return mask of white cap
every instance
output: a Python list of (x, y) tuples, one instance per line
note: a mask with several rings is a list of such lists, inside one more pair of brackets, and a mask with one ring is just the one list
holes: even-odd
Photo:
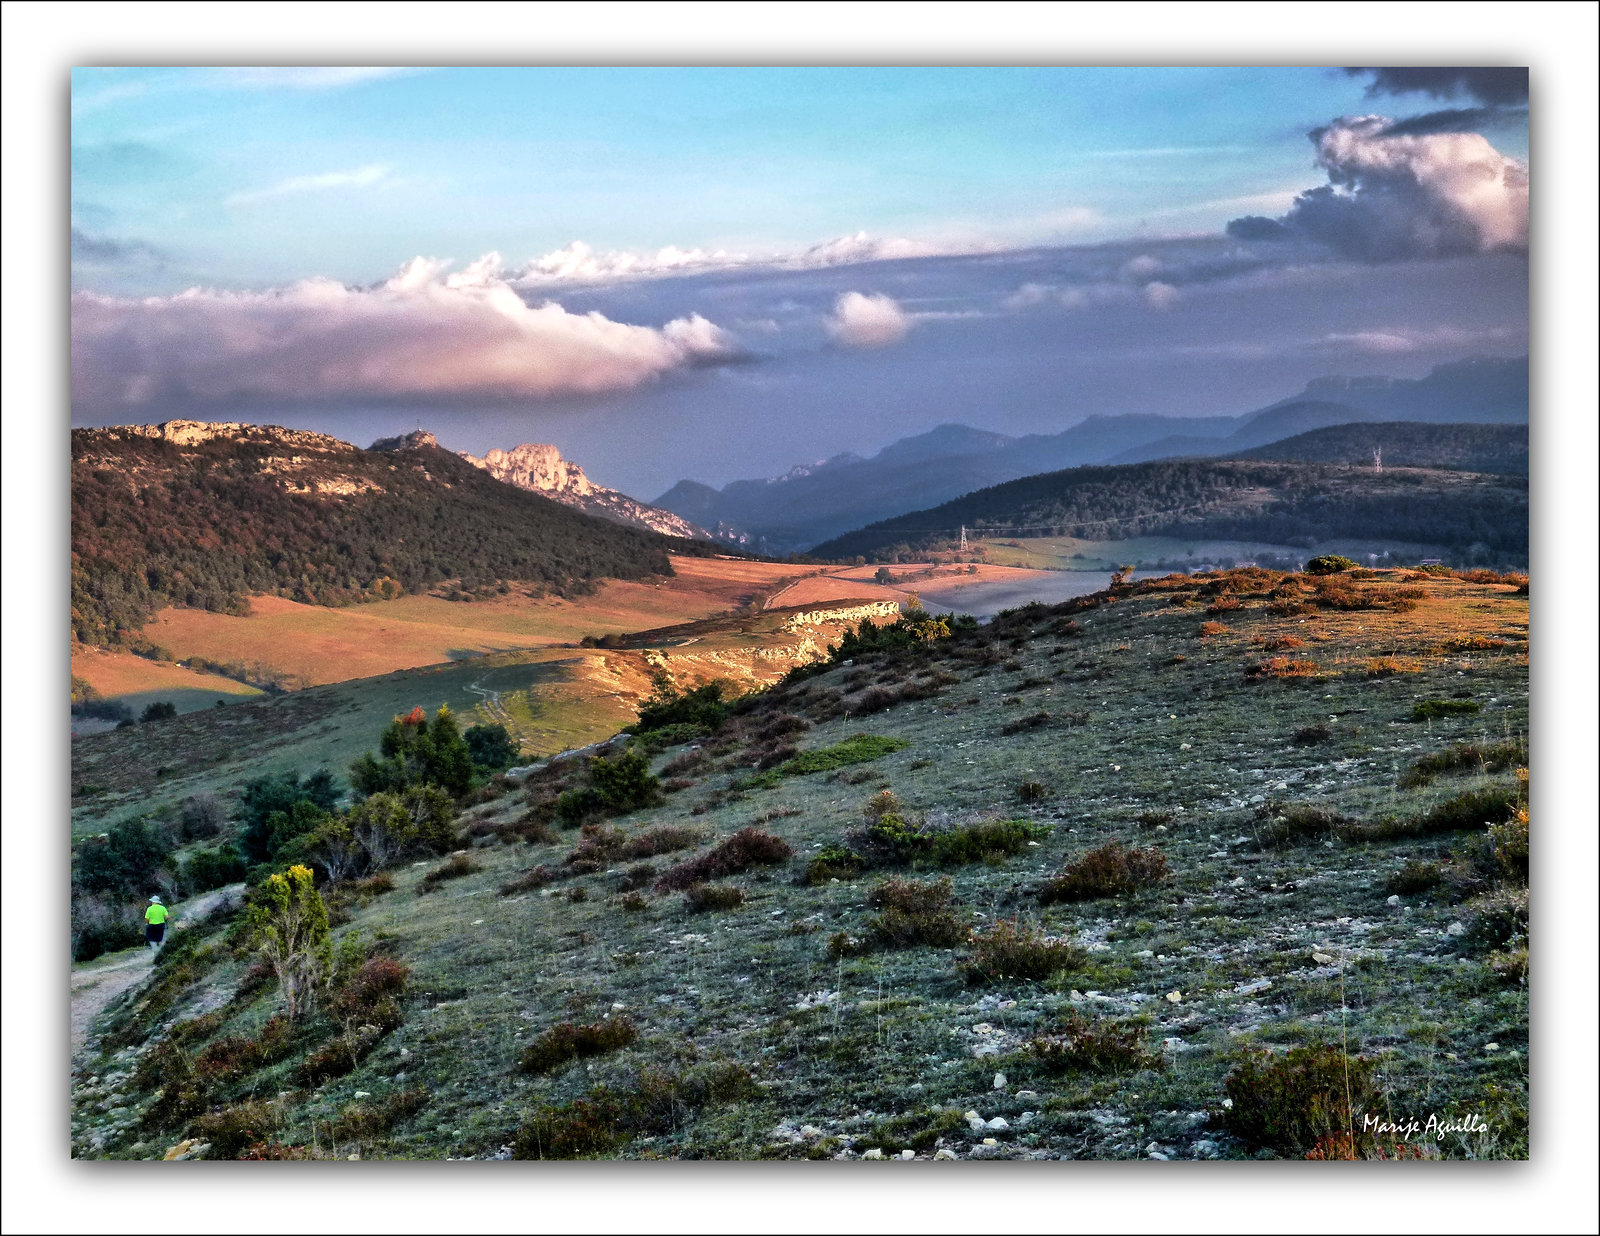
[(161, 898), (158, 896), (150, 896), (150, 903), (161, 904)]

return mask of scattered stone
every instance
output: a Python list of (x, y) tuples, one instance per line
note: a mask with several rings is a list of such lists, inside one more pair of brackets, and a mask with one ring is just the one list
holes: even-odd
[(1238, 985), (1234, 990), (1237, 994), (1248, 995), (1272, 988), (1272, 982), (1268, 979), (1263, 977)]
[(1397, 907), (1402, 903), (1398, 894), (1394, 894), (1389, 896), (1386, 901), (1386, 905), (1390, 907)]
[(1486, 1043), (1484, 1050), (1490, 1053), (1500, 1051), (1500, 1045), (1496, 1042), (1492, 1042), (1487, 1044)]
[(886, 1157), (881, 1148), (871, 1148), (862, 1153), (861, 1158), (864, 1160), (884, 1160)]
[(1010, 1129), (1009, 1122), (1003, 1117), (997, 1116), (987, 1122), (986, 1127), (992, 1130), (1003, 1131)]
[(1175, 1005), (1181, 1003), (1182, 996), (1180, 991), (1174, 990), (1166, 994), (1165, 999), (1170, 1003)]
[(801, 1126), (798, 1131), (801, 1138), (819, 1138), (823, 1136), (823, 1131), (816, 1126), (809, 1124)]
[(1336, 958), (1328, 954), (1314, 951), (1311, 955), (1313, 960), (1320, 965), (1332, 965), (1336, 963)]
[(998, 1072), (994, 1075), (993, 1082), (993, 1089), (998, 1091), (1006, 1089), (1007, 1083), (1006, 1075), (1002, 1072)]
[(1038, 1093), (1030, 1089), (1025, 1089), (1017, 1091), (1015, 1097), (1022, 1100), (1030, 1100), (1038, 1097)]
[(958, 1157), (951, 1149), (942, 1147), (936, 1151), (932, 1158), (936, 1161), (955, 1161)]
[(1446, 930), (1446, 934), (1451, 937), (1459, 937), (1465, 934), (1466, 929), (1463, 923), (1456, 921), (1451, 923)]
[(903, 1161), (913, 1160), (916, 1156), (915, 1150), (907, 1148), (901, 1151), (899, 1157)]
[(998, 1146), (997, 1139), (990, 1137), (983, 1138), (981, 1145), (988, 1147)]
[(1230, 887), (1242, 887), (1246, 882), (1243, 876), (1239, 876), (1230, 882)]
[(973, 1025), (971, 1029), (973, 1033), (981, 1035), (988, 1035), (994, 1033), (994, 1027), (989, 1023), (984, 1022)]

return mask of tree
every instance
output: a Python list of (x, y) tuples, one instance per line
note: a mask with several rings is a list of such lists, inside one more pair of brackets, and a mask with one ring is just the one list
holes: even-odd
[(510, 766), (520, 757), (520, 743), (511, 736), (504, 725), (498, 723), (490, 725), (475, 725), (467, 729), (463, 735), (472, 763), (479, 768), (496, 771)]
[[(236, 819), (242, 826), (242, 840), (246, 856), (253, 863), (268, 861), (274, 854), (272, 838), (283, 822), (270, 820), (274, 814), (281, 813), (292, 821), (296, 804), (307, 803), (326, 814), (336, 809), (340, 795), (338, 784), (326, 769), (321, 769), (302, 780), (297, 770), (253, 779), (242, 786)], [(303, 812), (299, 818), (300, 831), (310, 831), (320, 823), (320, 817), (312, 817)], [(284, 840), (296, 834), (290, 830), (284, 830)]]
[(159, 701), (150, 703), (143, 711), (140, 718), (141, 722), (149, 722), (174, 718), (178, 714), (175, 704), (165, 701)]
[(326, 906), (315, 888), (311, 869), (297, 864), (286, 871), (269, 876), (259, 890), (247, 920), (253, 941), (272, 967), (285, 1000), (287, 1017), (293, 1022), (308, 1010), (317, 978), (331, 965), (331, 944)]
[(887, 566), (879, 566), (874, 574), (874, 581), (879, 584), (887, 585), (893, 582), (893, 575)]
[[(374, 794), (350, 810), (341, 822), (350, 840), (361, 856), (356, 868), (371, 871), (381, 870), (413, 849), (423, 848), (438, 852), (448, 851), (455, 844), (454, 809), (450, 796), (437, 787), (418, 786), (399, 794), (387, 791)], [(318, 839), (335, 842), (339, 834), (332, 829)]]
[(450, 709), (442, 704), (431, 723), (420, 705), (404, 717), (396, 716), (380, 737), (378, 757), (367, 751), (351, 765), (351, 782), (360, 794), (397, 793), (421, 785), (437, 785), (456, 797), (470, 789), (472, 776), (472, 756)]

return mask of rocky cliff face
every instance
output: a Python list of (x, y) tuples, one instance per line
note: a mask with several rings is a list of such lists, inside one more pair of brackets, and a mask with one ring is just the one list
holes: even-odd
[(707, 540), (718, 539), (689, 521), (669, 511), (640, 502), (624, 494), (593, 483), (577, 463), (564, 459), (554, 445), (526, 443), (507, 450), (492, 448), (482, 459), (463, 452), (461, 457), (501, 481), (523, 488), (614, 522), (679, 537)]

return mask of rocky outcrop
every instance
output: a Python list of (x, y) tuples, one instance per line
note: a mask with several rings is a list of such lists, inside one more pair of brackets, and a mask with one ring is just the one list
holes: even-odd
[(562, 457), (557, 447), (547, 444), (525, 443), (507, 450), (492, 448), (482, 459), (461, 451), (461, 458), (504, 482), (523, 488), (613, 522), (689, 539), (716, 540), (710, 533), (674, 513), (638, 501), (618, 491), (594, 484), (584, 473), (580, 465)]

